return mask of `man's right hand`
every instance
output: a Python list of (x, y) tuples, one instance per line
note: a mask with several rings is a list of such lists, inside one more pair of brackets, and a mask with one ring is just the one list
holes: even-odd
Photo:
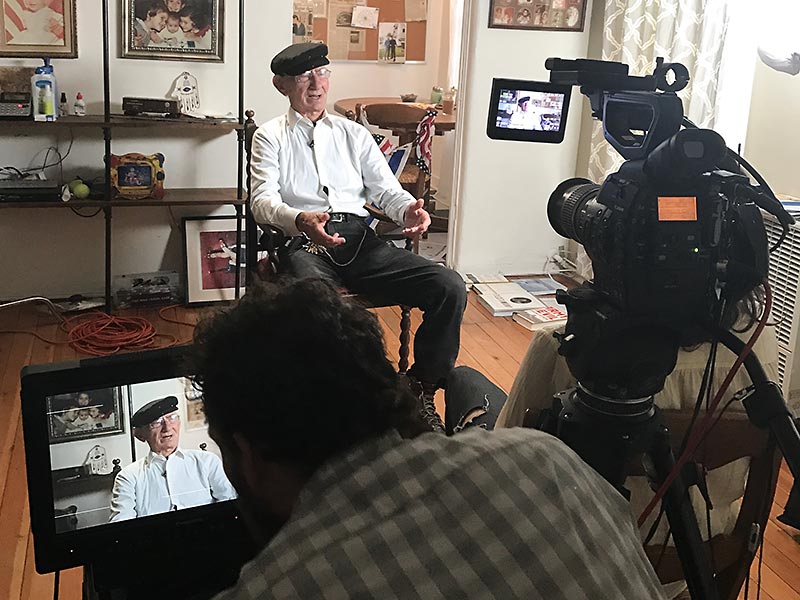
[(337, 233), (332, 236), (327, 233), (324, 228), (325, 224), (330, 218), (329, 213), (315, 212), (300, 212), (296, 218), (295, 223), (299, 231), (307, 236), (314, 243), (326, 247), (335, 247), (343, 244), (347, 241)]

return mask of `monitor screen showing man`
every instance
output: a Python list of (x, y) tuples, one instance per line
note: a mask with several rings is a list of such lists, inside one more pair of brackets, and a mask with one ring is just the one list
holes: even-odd
[(530, 131), (555, 131), (559, 130), (564, 101), (564, 95), (560, 93), (550, 93), (538, 91), (518, 90), (507, 89), (501, 91), (497, 109), (496, 122), (497, 127), (508, 129), (520, 129)]
[(571, 93), (569, 86), (536, 81), (494, 78), (492, 87), (487, 122), (487, 135), (493, 139), (503, 140), (557, 143), (563, 141)]
[(187, 378), (183, 377), (54, 395), (47, 398), (54, 509), (57, 530), (66, 531), (86, 528), (234, 499), (237, 495), (224, 473), (218, 448), (208, 436), (200, 401)]

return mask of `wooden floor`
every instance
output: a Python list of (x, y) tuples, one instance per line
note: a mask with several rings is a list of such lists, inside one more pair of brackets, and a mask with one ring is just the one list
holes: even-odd
[[(38, 600), (53, 597), (54, 575), (36, 575), (33, 564), (33, 547), (30, 529), (19, 398), (19, 372), (23, 365), (74, 359), (77, 354), (65, 344), (51, 344), (24, 333), (0, 334), (0, 600)], [(507, 318), (492, 318), (471, 295), (462, 328), (461, 348), (458, 363), (478, 369), (505, 390), (509, 390), (532, 334)], [(787, 497), (792, 481), (784, 466), (779, 479), (776, 501), (765, 536), (763, 565), (761, 571), (761, 598), (768, 600), (800, 599), (800, 533), (775, 521)], [(0, 311), (0, 331), (16, 330), (35, 331), (48, 340), (64, 340), (53, 318), (42, 308), (27, 306)], [(191, 325), (169, 323), (160, 319), (155, 311), (142, 311), (139, 315), (149, 318), (159, 332), (165, 335), (160, 341), (189, 341), (192, 330)], [(397, 357), (399, 328), (399, 309), (385, 308), (376, 311), (386, 333), (386, 343), (390, 356)], [(78, 568), (61, 573), (60, 599), (75, 600), (80, 599), (82, 574)], [(196, 323), (202, 311), (181, 308), (170, 312), (186, 323)], [(753, 566), (750, 598), (756, 598), (757, 565)], [(413, 311), (414, 329), (418, 324), (420, 313)]]

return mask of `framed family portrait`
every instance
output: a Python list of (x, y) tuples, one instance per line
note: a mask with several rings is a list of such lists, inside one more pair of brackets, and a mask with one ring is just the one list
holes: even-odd
[(112, 387), (51, 396), (47, 398), (50, 443), (56, 443), (88, 439), (124, 432), (121, 388)]
[(539, 30), (583, 31), (584, 27), (586, 6), (586, 0), (490, 0), (489, 21), (489, 28)]
[(0, 35), (0, 57), (41, 58), (77, 58), (76, 15), (75, 0), (0, 0)]
[(163, 60), (223, 62), (224, 0), (122, 0), (120, 57)]
[(244, 285), (246, 265), (245, 233), (242, 229), (240, 246), (236, 242), (236, 218), (232, 216), (205, 216), (183, 218), (184, 258), (187, 305), (203, 304), (234, 299), (236, 270), (240, 270), (240, 286)]

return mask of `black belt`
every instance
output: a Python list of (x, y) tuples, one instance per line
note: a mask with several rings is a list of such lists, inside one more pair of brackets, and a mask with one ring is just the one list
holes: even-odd
[(333, 213), (329, 213), (329, 222), (353, 222), (359, 220), (363, 220), (367, 218), (365, 217), (351, 213), (335, 212)]

